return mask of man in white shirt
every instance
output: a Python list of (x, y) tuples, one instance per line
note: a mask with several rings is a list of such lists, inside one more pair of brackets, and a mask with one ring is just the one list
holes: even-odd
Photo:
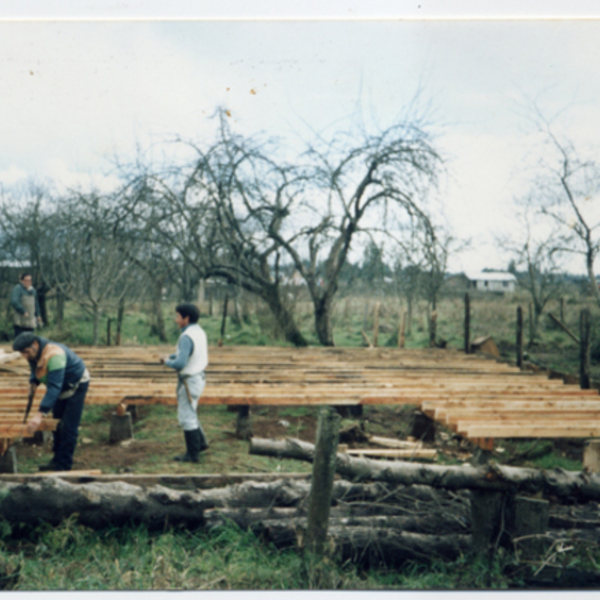
[(160, 362), (177, 371), (178, 379), (176, 394), (178, 402), (178, 421), (184, 432), (186, 451), (184, 455), (174, 457), (175, 461), (198, 463), (198, 454), (208, 448), (206, 437), (197, 417), (197, 405), (205, 386), (205, 375), (204, 371), (208, 363), (207, 339), (204, 330), (197, 324), (200, 314), (198, 308), (192, 304), (181, 304), (176, 307), (175, 322), (182, 331), (178, 341), (176, 354), (161, 357)]

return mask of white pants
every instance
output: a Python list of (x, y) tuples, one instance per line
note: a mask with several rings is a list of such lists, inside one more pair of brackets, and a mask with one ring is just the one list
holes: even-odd
[(199, 399), (205, 387), (205, 378), (204, 373), (190, 376), (185, 378), (191, 397), (192, 403), (189, 401), (185, 386), (179, 377), (176, 392), (178, 403), (178, 422), (184, 431), (192, 431), (201, 428), (197, 416), (197, 407)]

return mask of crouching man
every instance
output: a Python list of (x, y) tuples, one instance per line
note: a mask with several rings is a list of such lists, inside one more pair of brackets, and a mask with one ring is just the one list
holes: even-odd
[(177, 461), (198, 463), (199, 453), (207, 449), (208, 445), (205, 435), (197, 416), (197, 405), (205, 386), (205, 375), (204, 371), (208, 363), (207, 339), (204, 330), (197, 324), (199, 317), (199, 310), (194, 304), (181, 304), (176, 307), (175, 322), (181, 331), (177, 346), (176, 354), (161, 357), (160, 362), (177, 371), (178, 379), (176, 392), (178, 404), (178, 421), (184, 432), (186, 451), (184, 455), (173, 457)]
[(46, 392), (39, 406), (38, 412), (28, 421), (27, 430), (32, 435), (39, 427), (44, 415), (51, 411), (53, 418), (60, 420), (54, 433), (53, 458), (48, 464), (39, 467), (39, 471), (67, 471), (71, 470), (83, 407), (90, 380), (89, 373), (82, 359), (66, 346), (35, 335), (31, 332), (23, 332), (13, 341), (13, 350), (18, 351), (28, 360), (31, 368), (30, 384), (33, 393), (40, 383), (46, 384)]

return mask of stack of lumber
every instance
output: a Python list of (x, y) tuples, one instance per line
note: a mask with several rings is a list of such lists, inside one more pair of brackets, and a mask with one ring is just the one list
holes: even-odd
[[(411, 404), (467, 439), (531, 437), (594, 437), (600, 435), (600, 398), (597, 390), (585, 390), (487, 358), (450, 349), (316, 348), (231, 347), (209, 348), (210, 364), (207, 370), (207, 385), (200, 404), (267, 405), (330, 405)], [(86, 402), (90, 404), (144, 404), (157, 403), (174, 404), (174, 372), (159, 363), (159, 357), (172, 351), (172, 347), (148, 347), (74, 348), (85, 361), (93, 379)], [(21, 357), (14, 361), (0, 366), (0, 409), (23, 415), (27, 392), (27, 365)], [(39, 390), (35, 402), (39, 402), (42, 394)]]
[[(25, 376), (21, 369), (13, 369), (11, 364), (22, 358), (19, 353), (0, 349), (0, 381), (7, 383), (0, 388), (0, 455), (4, 454), (10, 445), (12, 440), (31, 436), (23, 423), (27, 404), (27, 395), (28, 391), (27, 378), (24, 386), (22, 383), (22, 377), (18, 380), (18, 384), (15, 388), (16, 377)], [(55, 429), (58, 422), (48, 417), (43, 420), (39, 429), (43, 431), (51, 431)], [(15, 393), (19, 395), (17, 402), (12, 401)], [(3, 377), (6, 373), (10, 376)]]

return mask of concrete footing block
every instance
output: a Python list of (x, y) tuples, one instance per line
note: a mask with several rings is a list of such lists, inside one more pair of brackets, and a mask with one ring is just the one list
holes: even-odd
[(129, 412), (121, 416), (116, 413), (113, 413), (111, 419), (109, 443), (117, 443), (124, 440), (133, 438), (132, 416)]
[(6, 451), (4, 455), (0, 456), (0, 473), (17, 473), (17, 453), (15, 447), (11, 446)]

